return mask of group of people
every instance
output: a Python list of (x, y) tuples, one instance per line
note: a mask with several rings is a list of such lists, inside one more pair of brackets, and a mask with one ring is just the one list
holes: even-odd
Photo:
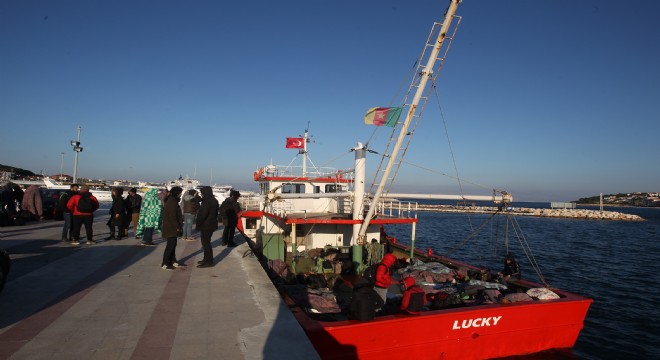
[[(354, 292), (353, 299), (350, 305), (350, 314), (353, 319), (364, 321), (373, 319), (378, 311), (386, 304), (386, 296), (389, 288), (392, 282), (391, 270), (397, 258), (391, 253), (386, 253), (383, 257), (380, 263), (376, 265), (373, 283), (364, 278), (360, 279), (354, 286)], [(400, 312), (413, 315), (418, 314), (422, 311), (425, 301), (424, 292), (417, 284), (413, 277), (409, 276), (402, 279), (400, 283), (403, 294), (399, 308)]]
[[(174, 269), (185, 265), (176, 260), (175, 253), (178, 237), (182, 237), (187, 240), (193, 240), (192, 226), (193, 222), (200, 233), (200, 240), (203, 252), (203, 258), (198, 262), (197, 267), (202, 268), (215, 266), (211, 241), (214, 231), (218, 229), (218, 222), (222, 221), (224, 225), (222, 244), (228, 246), (237, 246), (233, 239), (238, 220), (238, 215), (241, 210), (238, 200), (241, 194), (233, 189), (221, 205), (213, 194), (211, 187), (205, 186), (200, 189), (201, 198), (195, 190), (190, 190), (182, 197), (183, 189), (179, 187), (173, 187), (164, 198), (162, 208), (162, 226), (161, 235), (166, 241), (166, 246), (163, 257), (162, 268), (168, 270)], [(137, 228), (139, 234), (142, 224), (142, 214)], [(180, 202), (184, 204), (181, 210)], [(149, 192), (144, 196), (147, 198)]]
[(19, 185), (9, 182), (7, 182), (0, 187), (0, 216), (2, 220), (0, 220), (0, 225), (4, 226), (11, 225), (22, 225), (25, 221), (34, 220), (40, 220), (44, 217), (42, 200), (40, 191), (38, 186), (34, 185), (29, 186), (24, 192)]
[(131, 188), (127, 197), (123, 199), (123, 188), (119, 187), (112, 188), (112, 204), (109, 211), (110, 217), (107, 223), (110, 233), (106, 240), (120, 240), (124, 237), (128, 237), (128, 229), (132, 223), (135, 238), (139, 239), (137, 228), (142, 202), (142, 197), (138, 194), (136, 188)]
[[(353, 298), (350, 304), (350, 314), (353, 319), (365, 321), (373, 319), (378, 311), (386, 304), (386, 296), (389, 288), (392, 283), (391, 269), (397, 260), (395, 256), (390, 253), (386, 253), (379, 264), (375, 267), (375, 273), (371, 282), (366, 278), (362, 278), (355, 283), (353, 293)], [(423, 309), (426, 301), (425, 292), (417, 285), (414, 277), (410, 276), (405, 276), (399, 283), (402, 293), (402, 297), (399, 307), (399, 311), (404, 314), (415, 315), (419, 314)], [(498, 279), (505, 284), (511, 280), (521, 280), (521, 271), (519, 263), (516, 261), (513, 255), (509, 253), (505, 257), (502, 271), (498, 273)]]
[[(194, 242), (193, 223), (199, 232), (204, 258), (196, 265), (201, 268), (214, 266), (211, 239), (214, 231), (218, 229), (218, 223), (222, 222), (224, 226), (222, 245), (233, 247), (237, 245), (233, 240), (241, 209), (238, 200), (241, 194), (233, 189), (221, 205), (213, 194), (211, 187), (205, 186), (200, 189), (200, 195), (195, 189), (188, 190), (184, 196), (182, 187), (174, 187), (169, 190), (163, 189), (149, 189), (142, 199), (135, 188), (130, 189), (127, 197), (123, 199), (123, 189), (119, 187), (113, 188), (112, 193), (113, 201), (109, 211), (110, 217), (107, 223), (110, 233), (106, 240), (120, 240), (128, 235), (129, 228), (132, 223), (135, 239), (141, 239), (142, 246), (155, 246), (153, 239), (154, 233), (159, 232), (166, 243), (161, 268), (169, 270), (186, 265), (176, 260), (175, 253), (178, 237)], [(80, 245), (80, 231), (84, 224), (86, 232), (86, 245), (94, 244), (92, 225), (94, 212), (99, 208), (99, 202), (89, 191), (89, 186), (72, 184), (67, 192), (61, 194), (59, 202), (62, 207), (64, 223), (62, 231), (62, 241), (70, 241), (72, 245)]]

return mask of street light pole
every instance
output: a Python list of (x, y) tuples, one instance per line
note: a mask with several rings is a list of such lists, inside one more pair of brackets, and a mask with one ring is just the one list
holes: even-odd
[(74, 164), (73, 183), (77, 183), (77, 172), (78, 156), (79, 152), (83, 152), (83, 148), (80, 145), (81, 126), (78, 126), (77, 131), (77, 141), (72, 139), (71, 144), (73, 146), (73, 150), (75, 153)]
[(60, 182), (63, 175), (63, 158), (65, 153), (63, 152), (61, 152), (61, 161), (60, 178), (59, 180)]

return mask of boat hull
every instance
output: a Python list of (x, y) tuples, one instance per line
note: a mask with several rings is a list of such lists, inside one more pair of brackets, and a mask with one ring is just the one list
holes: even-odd
[[(553, 288), (559, 299), (471, 306), (423, 312), (419, 315), (395, 315), (379, 316), (372, 321), (363, 322), (352, 320), (331, 322), (315, 320), (285, 294), (283, 296), (319, 354), (324, 359), (402, 359), (408, 357), (419, 359), (484, 359), (529, 354), (551, 349), (568, 349), (573, 347), (583, 326), (583, 321), (592, 302), (589, 298)], [(425, 261), (435, 261), (475, 270), (473, 266), (447, 258), (415, 249), (415, 256)], [(410, 253), (410, 247), (391, 243), (391, 249), (398, 258)], [(522, 289), (542, 286), (532, 282), (522, 280), (511, 283)]]
[(583, 326), (583, 320), (591, 303), (590, 299), (560, 299), (525, 303), (503, 304), (430, 311), (418, 316), (402, 315), (384, 316), (368, 322), (347, 321), (337, 322), (322, 322), (312, 319), (299, 308), (294, 308), (293, 312), (323, 359), (345, 359), (350, 358), (373, 359), (413, 357), (419, 359), (484, 359), (515, 355), (528, 354), (550, 349), (572, 348)]

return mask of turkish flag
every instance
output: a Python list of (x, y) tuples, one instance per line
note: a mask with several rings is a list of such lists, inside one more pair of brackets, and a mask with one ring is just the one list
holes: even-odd
[(286, 138), (286, 148), (300, 149), (304, 149), (304, 138)]

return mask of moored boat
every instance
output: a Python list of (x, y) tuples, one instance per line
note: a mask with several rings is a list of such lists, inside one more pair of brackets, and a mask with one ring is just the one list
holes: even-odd
[[(411, 87), (414, 97), (404, 107), (408, 109), (404, 122), (394, 119), (392, 125), (399, 134), (389, 154), (375, 191), (366, 192), (366, 146), (360, 143), (353, 149), (355, 156), (354, 168), (347, 170), (306, 168), (308, 134), (287, 143), (287, 147), (297, 148), (303, 156), (303, 165), (299, 167), (267, 165), (254, 172), (254, 180), (258, 183), (263, 200), (258, 207), (248, 207), (241, 215), (241, 226), (247, 238), (254, 239), (253, 250), (258, 253), (287, 304), (323, 359), (437, 358), (448, 359), (482, 359), (535, 353), (543, 350), (571, 348), (575, 344), (592, 300), (563, 290), (551, 287), (537, 270), (540, 282), (505, 277), (495, 271), (415, 248), (416, 227), (418, 223), (416, 202), (384, 200), (385, 186), (391, 183), (391, 171), (403, 158), (402, 144), (413, 118), (419, 117), (419, 104), (428, 81), (434, 81), (438, 73), (436, 63), (454, 19), (459, 0), (451, 0), (443, 22), (435, 25), (426, 46), (431, 52), (424, 52)], [(387, 304), (372, 321), (360, 321), (352, 318), (337, 289), (341, 287), (351, 289), (362, 278), (368, 278), (367, 269), (379, 263), (386, 252), (396, 255), (393, 278), (388, 290)], [(397, 311), (401, 296), (398, 281), (407, 276), (414, 277), (425, 293), (424, 309), (415, 315)], [(410, 243), (405, 245), (388, 236), (386, 227), (410, 225)], [(510, 193), (494, 190), (490, 197), (500, 209), (505, 209), (513, 201)], [(530, 250), (520, 243), (535, 271), (537, 265)], [(496, 214), (510, 220), (515, 214), (501, 210)], [(453, 298), (454, 302), (438, 301)]]
[[(112, 202), (112, 190), (107, 190), (95, 188), (90, 188), (90, 192), (96, 197), (99, 202)], [(44, 178), (44, 183), (47, 189), (69, 189), (70, 185), (58, 183), (47, 177)]]

